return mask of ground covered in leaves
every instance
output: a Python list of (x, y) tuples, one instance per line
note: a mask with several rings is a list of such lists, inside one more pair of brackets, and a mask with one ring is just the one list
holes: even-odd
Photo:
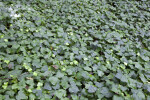
[(142, 100), (150, 100), (150, 0), (0, 0), (0, 88), (0, 100), (67, 100)]

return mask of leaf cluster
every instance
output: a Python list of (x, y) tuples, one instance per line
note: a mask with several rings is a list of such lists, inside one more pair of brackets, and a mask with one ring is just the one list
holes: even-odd
[(5, 100), (59, 100), (133, 100), (150, 100), (150, 0), (74, 0), (0, 0), (0, 88), (0, 99)]

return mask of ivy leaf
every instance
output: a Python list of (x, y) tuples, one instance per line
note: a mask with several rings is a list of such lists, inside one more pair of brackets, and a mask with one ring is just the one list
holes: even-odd
[(53, 85), (57, 85), (55, 84), (60, 80), (56, 77), (53, 76), (49, 78), (49, 80)]
[(147, 81), (144, 75), (142, 74), (140, 74), (140, 78), (143, 82), (143, 83), (147, 82)]
[(78, 96), (76, 95), (71, 95), (72, 99), (75, 100), (79, 100)]
[(61, 80), (61, 86), (65, 89), (67, 89), (69, 86), (68, 82), (65, 80)]
[(122, 73), (118, 72), (115, 76), (116, 78), (121, 79), (122, 75), (123, 77)]
[(91, 85), (90, 87), (89, 85), (88, 92), (90, 93), (94, 93), (97, 89), (97, 88)]
[(28, 98), (21, 89), (18, 93), (18, 95), (16, 97), (17, 100), (28, 99)]
[(98, 70), (97, 73), (98, 71), (98, 76), (102, 77), (104, 74), (102, 71)]
[(84, 67), (84, 70), (88, 71), (92, 71), (93, 70), (89, 67)]
[(55, 94), (57, 97), (61, 99), (62, 98), (66, 96), (66, 91), (62, 89), (60, 89), (56, 91)]
[(56, 75), (56, 77), (60, 78), (64, 77), (64, 74), (59, 71), (58, 71)]
[(142, 68), (142, 66), (137, 62), (135, 62), (135, 67), (141, 70)]
[(74, 85), (69, 88), (69, 92), (73, 93), (77, 93), (79, 90), (77, 86)]
[(45, 83), (44, 88), (44, 89), (48, 90), (52, 90), (52, 89), (49, 83)]
[(145, 61), (149, 61), (150, 60), (148, 56), (141, 56), (141, 58)]
[(113, 95), (109, 90), (107, 87), (103, 87), (101, 91), (102, 94), (106, 97), (111, 97)]
[(60, 89), (60, 84), (58, 83), (54, 86), (51, 87), (55, 90)]
[(125, 100), (120, 96), (114, 95), (113, 98), (113, 100)]
[(127, 84), (128, 80), (126, 75), (123, 75), (120, 80), (123, 82), (126, 82)]
[(48, 67), (46, 66), (44, 66), (40, 69), (43, 71), (48, 71)]

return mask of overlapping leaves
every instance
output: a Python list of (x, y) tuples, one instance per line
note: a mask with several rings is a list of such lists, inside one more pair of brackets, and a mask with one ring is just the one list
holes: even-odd
[(30, 99), (53, 100), (57, 99), (66, 100), (105, 100), (109, 99), (118, 100), (146, 100), (150, 99), (150, 20), (150, 0), (144, 0), (130, 1), (126, 0), (122, 1), (116, 0), (56, 0), (35, 0), (37, 1), (29, 0), (1, 0), (0, 3), (0, 75), (0, 86), (2, 87), (0, 90), (0, 98), (9, 100), (10, 99), (15, 99), (19, 100), (24, 99)]

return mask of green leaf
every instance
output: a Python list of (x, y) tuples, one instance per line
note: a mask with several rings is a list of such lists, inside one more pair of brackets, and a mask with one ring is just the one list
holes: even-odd
[(135, 62), (135, 67), (141, 70), (142, 68), (142, 66), (138, 63), (140, 62)]
[(29, 97), (31, 100), (33, 100), (37, 97), (33, 94), (30, 94)]
[(88, 92), (90, 93), (94, 93), (97, 89), (97, 88), (91, 85), (90, 87), (89, 85)]
[(118, 72), (115, 76), (116, 78), (121, 79), (122, 75), (123, 77), (122, 73)]
[(45, 83), (44, 88), (44, 89), (48, 90), (52, 90), (52, 89), (49, 83)]
[(74, 85), (69, 88), (69, 92), (74, 93), (80, 92), (79, 91), (79, 90), (77, 86)]
[(56, 77), (53, 76), (49, 78), (49, 81), (53, 84), (51, 85), (56, 85), (56, 83), (60, 80)]
[(59, 71), (58, 71), (56, 75), (59, 79), (60, 78), (64, 77), (64, 74)]
[(149, 61), (150, 60), (148, 56), (141, 56), (141, 58), (145, 61)]
[(18, 95), (16, 97), (17, 100), (28, 99), (28, 98), (21, 89), (18, 93)]
[(141, 79), (143, 83), (147, 82), (147, 80), (143, 74), (140, 74), (140, 79)]
[(19, 88), (18, 84), (13, 84), (12, 87), (12, 89), (18, 89)]
[(55, 94), (57, 97), (61, 99), (62, 98), (66, 96), (66, 91), (62, 89), (60, 89), (56, 91)]
[(120, 96), (114, 95), (113, 98), (113, 100), (125, 100)]
[(3, 86), (2, 84), (3, 89), (6, 89), (8, 85), (8, 82), (4, 82)]
[(88, 71), (92, 71), (93, 70), (89, 67), (84, 67), (84, 70)]
[(112, 97), (112, 95), (113, 95), (107, 87), (103, 87), (101, 90), (101, 93), (106, 97)]
[(60, 84), (61, 84), (61, 86), (65, 89), (67, 89), (69, 86), (68, 82), (66, 80), (62, 80)]
[(75, 100), (79, 100), (78, 96), (74, 94), (75, 95), (71, 95), (72, 99)]
[(102, 77), (104, 74), (102, 71), (98, 70), (98, 72), (97, 70), (98, 76)]
[(126, 75), (123, 75), (120, 80), (123, 82), (128, 82), (128, 79)]
[(64, 32), (63, 28), (61, 27), (59, 27), (58, 30), (60, 32)]
[(138, 97), (144, 100), (145, 98), (145, 96), (143, 92), (141, 91), (140, 90), (137, 94)]

